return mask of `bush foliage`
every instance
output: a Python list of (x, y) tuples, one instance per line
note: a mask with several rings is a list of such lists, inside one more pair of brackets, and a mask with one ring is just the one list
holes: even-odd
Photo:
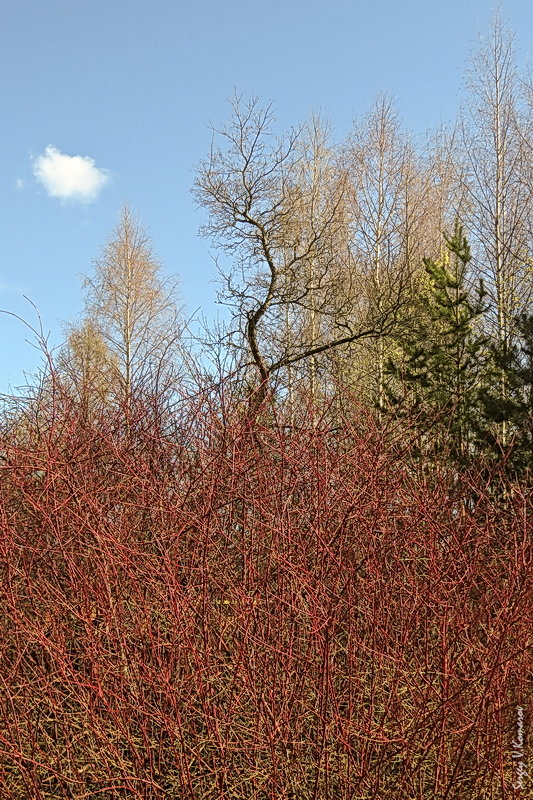
[(355, 404), (340, 418), (324, 405), (322, 416), (304, 411), (291, 427), (276, 413), (253, 424), (239, 409), (207, 395), (184, 401), (170, 422), (147, 402), (135, 408), (126, 430), (117, 411), (87, 422), (66, 402), (60, 403), (44, 428), (6, 435), (0, 480), (2, 601), (0, 645), (1, 704), (0, 781), (4, 800), (68, 798), (186, 798), (190, 800), (240, 799), (501, 798), (514, 796), (510, 749), (531, 668), (530, 490), (477, 468), (424, 467), (392, 429), (379, 430), (371, 414)]

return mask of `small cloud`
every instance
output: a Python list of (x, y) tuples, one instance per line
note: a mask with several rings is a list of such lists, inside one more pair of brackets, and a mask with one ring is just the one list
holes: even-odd
[(20, 178), (18, 178), (15, 182), (15, 188), (19, 190), (21, 190), (25, 188), (26, 183), (24, 179)]
[(20, 284), (16, 284), (4, 281), (3, 279), (0, 279), (0, 293), (20, 293), (25, 294), (28, 290), (28, 288)]
[(35, 178), (42, 184), (49, 196), (65, 200), (75, 200), (86, 203), (90, 203), (94, 201), (103, 187), (110, 179), (107, 170), (97, 168), (93, 159), (87, 156), (70, 156), (49, 145), (45, 150), (44, 154), (35, 159), (33, 170)]

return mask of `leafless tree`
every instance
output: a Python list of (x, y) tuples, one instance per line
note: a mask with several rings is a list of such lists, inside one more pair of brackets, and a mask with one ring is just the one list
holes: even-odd
[(83, 417), (88, 419), (104, 407), (111, 400), (116, 383), (116, 377), (118, 366), (117, 358), (110, 349), (94, 320), (86, 319), (79, 325), (71, 325), (68, 330), (68, 338), (57, 359), (58, 372), (71, 395), (75, 399)]
[[(436, 188), (426, 161), (415, 149), (402, 129), (391, 98), (379, 96), (369, 114), (361, 120), (356, 122), (344, 148), (344, 156), (349, 182), (348, 201), (350, 273), (356, 272), (365, 277), (366, 296), (372, 298), (374, 318), (380, 319), (392, 305), (399, 308), (407, 304), (415, 276), (420, 269), (425, 251), (432, 237), (439, 241), (441, 232), (436, 233), (428, 211), (433, 203)], [(389, 330), (383, 330), (363, 345), (357, 357), (352, 352), (346, 373), (351, 374), (351, 381), (359, 385), (381, 409), (384, 401), (385, 375)]]
[[(273, 116), (270, 107), (262, 109), (257, 98), (245, 104), (238, 99), (233, 102), (233, 118), (228, 126), (216, 132), (210, 156), (199, 167), (196, 184), (197, 199), (210, 215), (203, 232), (212, 237), (222, 252), (221, 271), (222, 285), (221, 298), (233, 310), (234, 344), (246, 348), (260, 380), (258, 403), (265, 399), (273, 375), (350, 343), (382, 335), (395, 323), (402, 293), (399, 284), (388, 286), (379, 299), (364, 290), (363, 276), (349, 251), (345, 208), (348, 186), (346, 171), (334, 164), (325, 147), (317, 124), (291, 131), (280, 138), (273, 134)], [(293, 333), (287, 337), (287, 320)]]
[[(465, 166), (463, 186), (468, 201), (463, 221), (473, 244), (473, 264), (478, 275), (484, 278), (490, 302), (489, 322), (503, 353), (508, 352), (513, 340), (513, 318), (530, 305), (532, 294), (531, 258), (533, 246), (531, 216), (533, 186), (530, 167), (532, 138), (531, 115), (526, 113), (520, 82), (516, 73), (513, 37), (496, 18), (489, 36), (473, 59), (468, 79), (470, 98), (461, 126)], [(504, 401), (507, 394), (504, 371), (502, 371), (500, 393)], [(503, 422), (501, 434), (502, 444), (506, 445), (507, 433)]]
[(104, 249), (102, 256), (96, 261), (93, 274), (85, 279), (86, 299), (85, 307), (86, 325), (110, 352), (113, 360), (115, 377), (119, 387), (122, 400), (129, 408), (133, 389), (154, 381), (163, 370), (172, 368), (180, 333), (175, 281), (162, 279), (160, 265), (153, 252), (149, 236), (128, 207), (124, 207), (113, 236)]

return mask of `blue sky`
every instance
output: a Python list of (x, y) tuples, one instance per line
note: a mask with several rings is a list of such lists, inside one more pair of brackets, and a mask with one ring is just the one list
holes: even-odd
[[(38, 308), (52, 347), (62, 342), (62, 320), (74, 320), (82, 307), (80, 275), (89, 270), (116, 223), (121, 205), (128, 202), (149, 230), (165, 273), (180, 275), (183, 299), (190, 314), (199, 307), (211, 318), (216, 311), (213, 261), (210, 244), (197, 236), (202, 217), (191, 195), (195, 166), (208, 151), (211, 137), (209, 123), (222, 124), (229, 115), (228, 99), (236, 92), (272, 101), (281, 129), (303, 121), (316, 111), (328, 117), (340, 139), (355, 117), (366, 112), (380, 90), (393, 95), (406, 128), (417, 134), (456, 117), (467, 58), (488, 31), (496, 6), (488, 0), (276, 0), (265, 3), (204, 0), (14, 0), (3, 4), (0, 28), (0, 72), (2, 79), (0, 174), (0, 307), (36, 323), (34, 311), (22, 297), (25, 293)], [(0, 314), (1, 342), (0, 393), (24, 384), (24, 373), (36, 368), (39, 358), (22, 323)], [(530, 0), (502, 0), (502, 18), (516, 31), (521, 65), (528, 63), (533, 45), (533, 5)], [(79, 187), (86, 192), (64, 200)]]

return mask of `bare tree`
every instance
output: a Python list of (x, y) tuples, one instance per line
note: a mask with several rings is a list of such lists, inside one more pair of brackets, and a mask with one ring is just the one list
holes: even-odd
[[(387, 287), (379, 302), (360, 291), (358, 269), (347, 269), (352, 262), (347, 244), (345, 207), (348, 177), (342, 168), (333, 169), (333, 160), (327, 158), (316, 126), (294, 130), (279, 139), (272, 133), (273, 119), (271, 108), (262, 109), (255, 99), (245, 105), (236, 99), (233, 104), (233, 119), (227, 127), (215, 132), (216, 140), (209, 157), (199, 167), (196, 184), (197, 198), (210, 215), (204, 230), (221, 249), (225, 259), (221, 266), (222, 288), (221, 297), (233, 310), (235, 345), (246, 347), (260, 380), (259, 403), (266, 397), (271, 377), (281, 371), (352, 342), (382, 335), (393, 325), (397, 315), (401, 289), (399, 285)], [(293, 334), (287, 337), (287, 318)]]
[(61, 351), (57, 360), (57, 366), (59, 373), (69, 392), (75, 399), (84, 419), (88, 419), (112, 399), (118, 366), (117, 359), (110, 349), (94, 320), (86, 319), (78, 326), (69, 326), (67, 344)]
[(115, 360), (115, 374), (123, 401), (129, 408), (133, 389), (154, 381), (163, 370), (172, 368), (180, 335), (175, 281), (161, 278), (159, 263), (154, 255), (148, 235), (128, 207), (124, 207), (112, 238), (107, 244), (100, 259), (96, 261), (93, 275), (86, 278), (84, 284), (86, 291), (85, 313), (93, 329), (99, 334)]
[[(420, 268), (429, 236), (428, 211), (434, 192), (427, 165), (415, 151), (408, 138), (403, 132), (391, 99), (380, 95), (369, 113), (363, 120), (356, 122), (344, 148), (344, 158), (349, 179), (348, 206), (349, 230), (349, 273), (357, 272), (364, 277), (367, 297), (372, 299), (375, 318), (380, 318), (393, 300), (397, 307), (403, 305), (412, 289), (413, 277)], [(383, 330), (361, 347), (356, 360), (353, 356), (347, 361), (351, 380), (369, 392), (371, 398), (381, 410), (384, 401), (385, 385), (385, 365), (389, 344), (387, 337), (388, 330)], [(440, 230), (435, 237), (440, 240)]]
[[(468, 202), (462, 219), (473, 245), (473, 264), (478, 275), (484, 278), (491, 306), (488, 318), (502, 354), (509, 352), (513, 342), (513, 318), (530, 304), (532, 292), (531, 269), (532, 230), (530, 225), (532, 184), (530, 171), (531, 149), (531, 121), (524, 112), (520, 83), (516, 73), (513, 37), (496, 18), (490, 35), (473, 60), (469, 76), (470, 102), (462, 122), (462, 133), (465, 167), (463, 183)], [(501, 371), (500, 392), (503, 403), (507, 396), (505, 372)], [(507, 443), (507, 429), (504, 421), (501, 431), (502, 445)]]

